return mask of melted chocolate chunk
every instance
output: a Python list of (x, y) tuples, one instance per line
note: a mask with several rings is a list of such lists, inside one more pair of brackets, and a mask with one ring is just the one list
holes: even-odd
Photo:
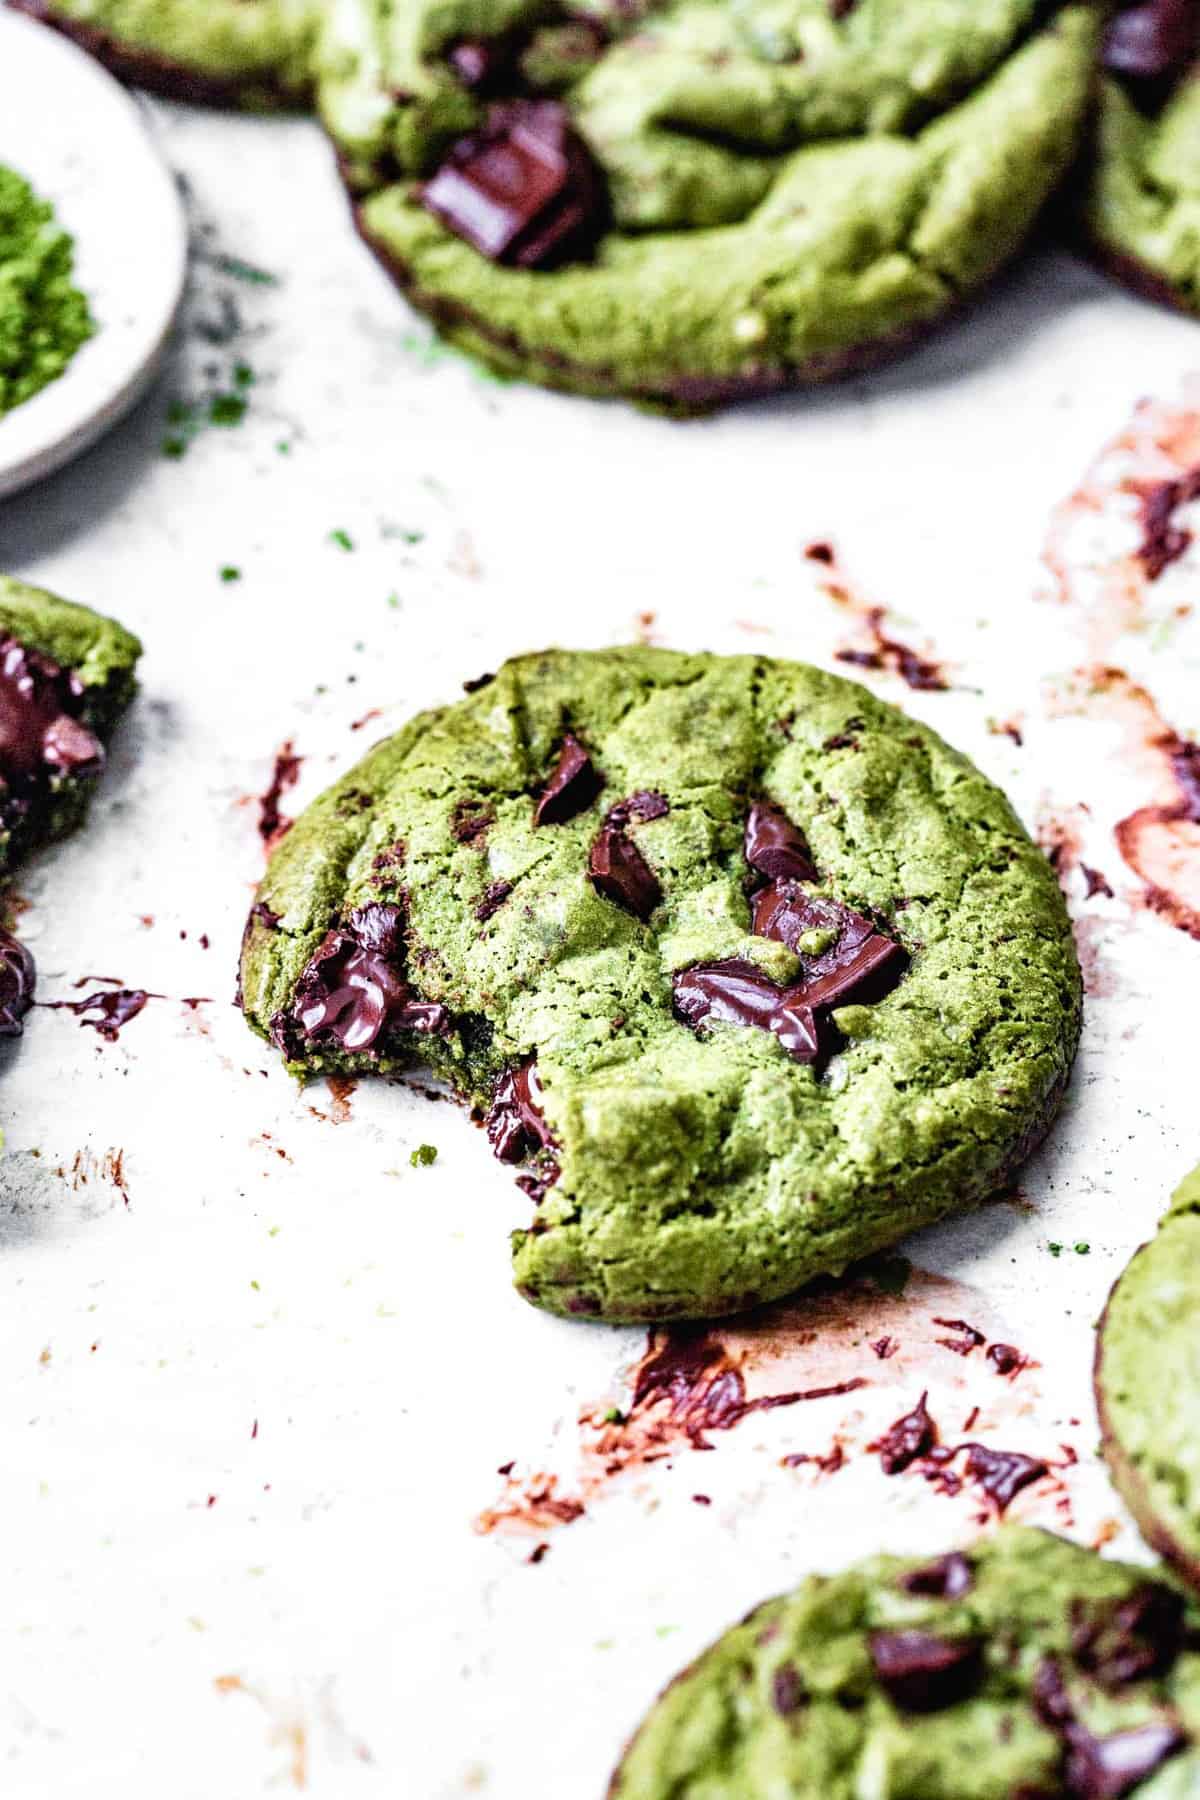
[(7, 931), (0, 930), (0, 1038), (19, 1037), (22, 1033), (24, 1016), (32, 1006), (36, 983), (36, 970), (33, 957), (26, 947)]
[(583, 141), (572, 128), (565, 108), (553, 101), (518, 100), (493, 107), (485, 129), (456, 142), (439, 169), (419, 191), (419, 202), (448, 228), (493, 262), (529, 269), (546, 268), (590, 252), (603, 227), (605, 213), (602, 178)]
[[(835, 1006), (852, 993), (862, 1001), (880, 997), (903, 968), (905, 954), (900, 944), (878, 932), (870, 920), (840, 902), (811, 894), (793, 880), (773, 880), (755, 896), (752, 909), (753, 934), (783, 943), (802, 956), (811, 1005)], [(806, 953), (801, 940), (819, 943), (826, 938), (832, 938), (823, 948)]]
[(801, 988), (781, 989), (750, 962), (740, 959), (727, 959), (682, 970), (673, 977), (674, 1003), (677, 1014), (695, 1030), (713, 1021), (767, 1030), (777, 1037), (785, 1050), (799, 1061), (814, 1062), (821, 1049), (815, 1014)]
[(535, 821), (538, 826), (564, 823), (591, 805), (599, 792), (602, 781), (584, 747), (570, 731), (564, 735), (557, 764), (538, 801), (535, 811)]
[(986, 1353), (987, 1360), (992, 1363), (997, 1373), (1008, 1376), (1024, 1365), (1024, 1359), (1020, 1351), (1015, 1346), (1001, 1342), (996, 1342), (990, 1345)]
[(1048, 1472), (1047, 1465), (1042, 1461), (1017, 1452), (996, 1451), (976, 1442), (963, 1447), (967, 1450), (966, 1472), (992, 1500), (999, 1512), (1003, 1513), (1021, 1491)]
[(309, 1040), (330, 1038), (343, 1050), (354, 1053), (371, 1050), (385, 1031), (402, 1030), (443, 1033), (449, 1029), (449, 1014), (443, 1005), (417, 1000), (401, 971), (404, 957), (403, 915), (397, 906), (373, 902), (354, 911), (344, 927), (329, 932), (297, 983), (293, 1013), (294, 1021)]
[(545, 1122), (541, 1106), (541, 1089), (535, 1062), (531, 1061), (509, 1068), (497, 1080), (486, 1122), (487, 1135), (495, 1157), (504, 1162), (517, 1163), (541, 1150), (554, 1147), (555, 1141)]
[(104, 748), (78, 719), (84, 691), (77, 677), (11, 637), (0, 638), (0, 775), (8, 782), (45, 773), (97, 774), (104, 764)]
[(751, 807), (746, 823), (744, 837), (744, 856), (750, 866), (769, 880), (784, 879), (811, 881), (816, 879), (817, 874), (803, 836), (779, 808), (768, 802), (759, 802)]
[(1167, 1672), (1183, 1648), (1185, 1620), (1181, 1595), (1157, 1582), (1147, 1581), (1119, 1601), (1089, 1608), (1077, 1608), (1073, 1615), (1072, 1651), (1076, 1664), (1108, 1691), (1118, 1690), (1137, 1681)]
[(1110, 72), (1135, 82), (1163, 82), (1183, 74), (1196, 53), (1198, 30), (1198, 11), (1195, 0), (1141, 0), (1136, 4), (1124, 6), (1110, 24), (1104, 46), (1104, 64)]
[(926, 1565), (906, 1572), (900, 1579), (900, 1585), (906, 1592), (935, 1598), (956, 1599), (970, 1591), (973, 1585), (973, 1569), (967, 1557), (959, 1552), (952, 1552)]
[(889, 1476), (901, 1473), (919, 1457), (928, 1452), (937, 1443), (937, 1428), (926, 1407), (927, 1394), (923, 1393), (915, 1408), (895, 1421), (878, 1441), (877, 1447), (883, 1473)]
[(620, 827), (605, 823), (591, 846), (587, 871), (597, 891), (642, 921), (646, 920), (662, 900), (662, 888), (634, 842)]
[(1122, 1800), (1190, 1742), (1177, 1722), (1163, 1718), (1101, 1738), (1094, 1736), (1079, 1720), (1056, 1660), (1048, 1656), (1038, 1665), (1033, 1684), (1034, 1707), (1041, 1722), (1061, 1740), (1064, 1746), (1063, 1779), (1066, 1793), (1074, 1800)]
[(794, 1665), (790, 1663), (783, 1663), (774, 1672), (771, 1685), (772, 1706), (780, 1716), (787, 1717), (799, 1710), (805, 1701), (806, 1695), (803, 1683)]
[(892, 1701), (902, 1711), (924, 1713), (940, 1710), (963, 1699), (976, 1685), (982, 1672), (982, 1645), (976, 1637), (950, 1640), (919, 1630), (871, 1633), (869, 1650), (876, 1677)]

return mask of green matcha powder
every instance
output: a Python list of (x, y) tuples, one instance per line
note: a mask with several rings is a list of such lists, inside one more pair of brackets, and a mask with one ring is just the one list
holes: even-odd
[(85, 296), (73, 285), (73, 240), (57, 223), (51, 206), (37, 197), (26, 181), (9, 169), (0, 166), (0, 418), (60, 376), (79, 348), (95, 331)]

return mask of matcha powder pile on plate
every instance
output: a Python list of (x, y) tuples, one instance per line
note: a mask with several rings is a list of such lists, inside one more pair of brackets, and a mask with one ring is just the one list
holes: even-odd
[(61, 375), (78, 349), (95, 331), (86, 299), (73, 283), (73, 241), (55, 220), (52, 206), (38, 198), (24, 179), (0, 165), (0, 419)]

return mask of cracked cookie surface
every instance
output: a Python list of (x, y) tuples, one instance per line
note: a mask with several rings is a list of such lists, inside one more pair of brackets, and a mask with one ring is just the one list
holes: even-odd
[(1184, 1800), (1200, 1786), (1200, 1657), (1195, 1648), (1200, 1612), (1143, 1568), (1113, 1562), (1046, 1533), (1008, 1525), (973, 1547), (931, 1560), (880, 1556), (831, 1577), (812, 1577), (791, 1594), (766, 1603), (717, 1641), (663, 1693), (633, 1740), (612, 1781), (609, 1800), (952, 1800), (1122, 1800)]
[(1099, 26), (1093, 7), (1044, 8), (1032, 0), (742, 0), (680, 0), (631, 7), (597, 0), (563, 11), (534, 0), (474, 0), (451, 8), (416, 0), (398, 11), (384, 0), (348, 0), (329, 15), (319, 56), (319, 103), (357, 197), (360, 229), (409, 294), (447, 336), (500, 370), (588, 394), (620, 393), (682, 412), (836, 375), (873, 362), (913, 340), (972, 293), (1015, 253), (1075, 153), (1084, 121)]
[(459, 702), (422, 715), (381, 745), (307, 810), (276, 851), (248, 921), (241, 966), (244, 1011), (301, 1074), (389, 1072), (422, 1060), (485, 1113), (498, 1155), (528, 1162), (533, 1221), (514, 1241), (516, 1282), (530, 1300), (559, 1312), (625, 1320), (717, 1315), (785, 1294), (996, 1190), (1039, 1138), (1056, 1109), (1078, 1040), (1081, 979), (1055, 876), (997, 789), (933, 733), (848, 681), (796, 663), (636, 648), (524, 656)]
[(1136, 1253), (1110, 1294), (1097, 1338), (1095, 1387), (1102, 1428), (1102, 1448), (1114, 1480), (1144, 1535), (1194, 1586), (1200, 1586), (1200, 1447), (1195, 1424), (1200, 1411), (1200, 1351), (1195, 1324), (1200, 1311), (1200, 1170), (1195, 1171), (1179, 1186), (1154, 1238)]

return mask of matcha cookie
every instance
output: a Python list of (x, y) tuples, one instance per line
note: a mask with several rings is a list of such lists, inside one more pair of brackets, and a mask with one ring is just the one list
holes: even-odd
[(299, 100), (310, 88), (314, 42), (327, 0), (7, 0), (10, 5), (61, 30), (102, 61), (120, 78), (168, 96), (202, 103), (264, 105)]
[(1145, 0), (1140, 4), (1120, 8), (1108, 27), (1104, 50), (1105, 72), (1100, 102), (1094, 165), (1084, 204), (1084, 226), (1099, 262), (1139, 292), (1192, 312), (1200, 312), (1200, 83), (1194, 78), (1200, 58), (1200, 9), (1195, 0)]
[(1040, 1531), (1008, 1526), (970, 1549), (930, 1561), (879, 1556), (831, 1577), (812, 1577), (791, 1594), (764, 1604), (714, 1644), (664, 1692), (635, 1736), (610, 1784), (610, 1800), (966, 1800), (1124, 1800), (1184, 1800), (1200, 1791), (1200, 1611), (1142, 1569), (1114, 1562)]
[(1099, 24), (1092, 6), (1047, 7), (1034, 0), (867, 0), (665, 0), (633, 4), (591, 0), (565, 11), (538, 0), (469, 0), (450, 8), (429, 0), (345, 0), (329, 15), (318, 59), (319, 103), (354, 191), (361, 230), (410, 297), (450, 339), (502, 372), (587, 394), (623, 394), (683, 412), (832, 377), (876, 363), (926, 332), (1012, 258), (1077, 151), (1091, 87)]
[(1196, 1427), (1200, 1412), (1200, 1202), (1200, 1169), (1182, 1182), (1155, 1237), (1138, 1251), (1112, 1290), (1098, 1334), (1094, 1384), (1102, 1427), (1102, 1448), (1114, 1480), (1147, 1541), (1195, 1585), (1200, 1585), (1200, 1442)]
[(1042, 1135), (1058, 1104), (1078, 1040), (1081, 979), (1057, 882), (1000, 792), (934, 734), (852, 683), (801, 664), (640, 648), (546, 653), (512, 661), (457, 703), (423, 715), (380, 745), (306, 812), (277, 849), (248, 922), (241, 968), (245, 1014), (301, 1074), (391, 1072), (424, 1061), (478, 1107), (500, 1158), (526, 1162), (534, 1220), (515, 1240), (515, 1279), (526, 1297), (555, 1311), (627, 1320), (717, 1315), (781, 1296), (998, 1189)]
[(11, 579), (0, 576), (0, 878), (9, 875), (32, 848), (64, 836), (82, 822), (105, 761), (105, 743), (133, 695), (140, 642), (118, 624), (87, 609)]

